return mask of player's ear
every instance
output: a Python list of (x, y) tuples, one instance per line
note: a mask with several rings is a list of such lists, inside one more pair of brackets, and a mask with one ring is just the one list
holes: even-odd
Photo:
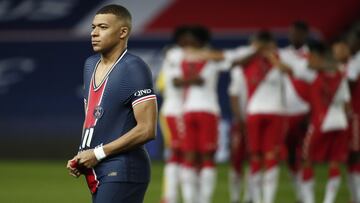
[(121, 27), (120, 30), (120, 39), (124, 39), (124, 38), (128, 37), (128, 36), (130, 32), (129, 28), (127, 27)]

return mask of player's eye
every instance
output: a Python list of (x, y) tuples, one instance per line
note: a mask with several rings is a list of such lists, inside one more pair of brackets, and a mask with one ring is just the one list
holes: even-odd
[(103, 30), (109, 28), (106, 26), (100, 26), (101, 30), (102, 28)]

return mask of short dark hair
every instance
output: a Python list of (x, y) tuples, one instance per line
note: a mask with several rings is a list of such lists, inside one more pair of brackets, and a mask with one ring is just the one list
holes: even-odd
[(131, 28), (132, 17), (128, 9), (120, 5), (114, 4), (109, 4), (111, 5), (107, 5), (99, 9), (96, 13), (96, 15), (101, 14), (112, 14), (122, 19), (129, 27), (130, 30)]
[(179, 41), (185, 34), (190, 33), (191, 33), (191, 27), (187, 25), (183, 25), (178, 27), (174, 30), (173, 37), (173, 41), (176, 43), (180, 42)]
[(201, 25), (193, 25), (191, 30), (194, 36), (198, 41), (204, 45), (205, 45), (210, 42), (211, 38), (211, 34), (208, 28)]
[(262, 30), (255, 34), (255, 35), (253, 39), (257, 41), (264, 42), (264, 43), (275, 42), (275, 40), (272, 34), (272, 33), (267, 30)]
[(306, 32), (310, 31), (309, 30), (309, 27), (307, 23), (304, 21), (299, 20), (294, 22), (293, 21), (292, 26), (293, 28)]
[(323, 42), (319, 41), (313, 41), (308, 44), (308, 45), (310, 52), (315, 53), (322, 56), (325, 56), (327, 52), (327, 47)]

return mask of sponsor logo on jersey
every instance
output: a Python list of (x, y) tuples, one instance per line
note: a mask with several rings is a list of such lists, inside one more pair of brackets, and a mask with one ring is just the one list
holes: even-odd
[(149, 94), (153, 91), (150, 89), (142, 89), (144, 90), (140, 90), (136, 92), (135, 92), (134, 96), (138, 97), (148, 94)]
[(102, 116), (104, 112), (103, 108), (101, 106), (97, 106), (94, 110), (94, 114), (93, 114), (96, 119), (100, 119)]

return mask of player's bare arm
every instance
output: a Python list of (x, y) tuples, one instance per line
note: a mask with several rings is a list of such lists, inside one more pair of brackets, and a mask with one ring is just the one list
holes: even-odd
[[(127, 133), (112, 142), (107, 144), (102, 147), (106, 156), (108, 156), (120, 153), (141, 145), (155, 138), (156, 132), (157, 111), (157, 107), (156, 100), (151, 100), (139, 104), (134, 107), (134, 113), (137, 125)], [(81, 152), (75, 157), (79, 164), (84, 166), (88, 168), (92, 168), (99, 162), (96, 157), (93, 149), (89, 149)]]

